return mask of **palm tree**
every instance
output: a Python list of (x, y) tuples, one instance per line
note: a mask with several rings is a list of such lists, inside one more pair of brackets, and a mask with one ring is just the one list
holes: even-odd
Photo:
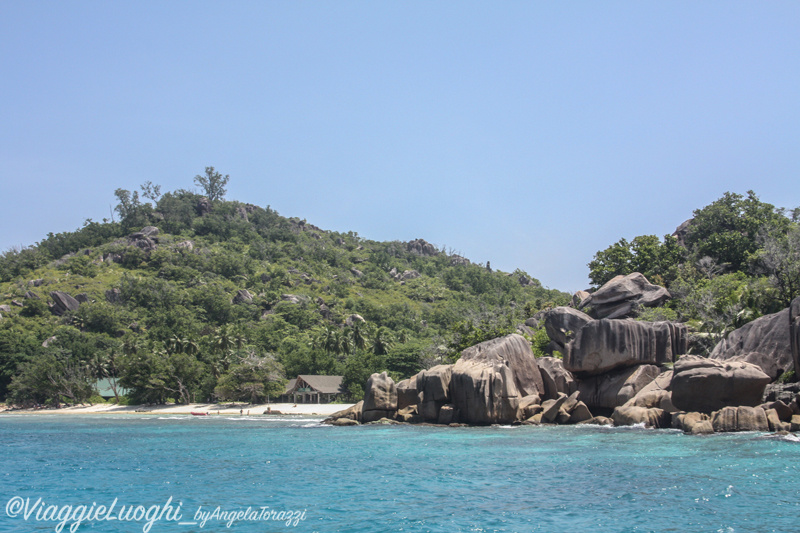
[(372, 343), (373, 352), (377, 355), (386, 355), (395, 343), (390, 332), (386, 328), (382, 326), (373, 334)]

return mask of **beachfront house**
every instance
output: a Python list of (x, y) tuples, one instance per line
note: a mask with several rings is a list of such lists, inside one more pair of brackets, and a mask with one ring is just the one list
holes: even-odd
[(328, 403), (336, 399), (338, 395), (346, 393), (342, 386), (343, 376), (305, 375), (299, 375), (298, 377), (289, 381), (283, 396), (284, 401), (296, 403)]

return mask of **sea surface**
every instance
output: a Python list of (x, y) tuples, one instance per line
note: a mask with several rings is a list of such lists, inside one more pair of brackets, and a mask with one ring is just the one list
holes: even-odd
[(218, 416), (92, 415), (0, 415), (0, 531), (99, 531), (186, 532), (215, 531), (252, 532), (731, 532), (800, 532), (800, 442), (794, 437), (774, 437), (753, 433), (687, 436), (677, 431), (598, 427), (507, 427), (461, 428), (410, 426), (331, 427), (320, 425), (320, 418), (265, 416)]

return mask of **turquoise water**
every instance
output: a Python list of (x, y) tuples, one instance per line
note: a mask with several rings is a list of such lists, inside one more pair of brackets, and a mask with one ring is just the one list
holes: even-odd
[[(8, 516), (14, 498), (28, 499), (30, 508), (40, 497), (53, 513), (65, 507), (112, 505), (143, 506), (141, 512), (172, 500), (174, 520), (153, 520), (150, 532), (236, 531), (241, 532), (314, 531), (323, 532), (586, 532), (784, 532), (800, 530), (800, 442), (749, 433), (693, 437), (674, 431), (591, 427), (444, 428), (411, 426), (371, 426), (340, 428), (321, 426), (318, 419), (268, 417), (114, 416), (0, 415), (0, 531), (54, 531), (59, 521)], [(78, 531), (143, 531), (147, 520), (101, 520), (79, 524)], [(251, 514), (227, 524), (230, 514), (202, 521), (201, 511), (228, 513), (251, 508)]]

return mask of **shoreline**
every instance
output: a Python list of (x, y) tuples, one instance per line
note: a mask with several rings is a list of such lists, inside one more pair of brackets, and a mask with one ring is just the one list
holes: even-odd
[(235, 404), (196, 403), (185, 405), (137, 405), (121, 406), (114, 404), (98, 404), (67, 407), (56, 409), (7, 409), (0, 411), (0, 416), (21, 414), (44, 415), (50, 414), (63, 415), (90, 414), (132, 414), (137, 415), (162, 414), (189, 415), (195, 413), (203, 413), (209, 416), (226, 415), (289, 415), (328, 416), (336, 412), (352, 407), (355, 404), (304, 404), (282, 403), (256, 404)]

